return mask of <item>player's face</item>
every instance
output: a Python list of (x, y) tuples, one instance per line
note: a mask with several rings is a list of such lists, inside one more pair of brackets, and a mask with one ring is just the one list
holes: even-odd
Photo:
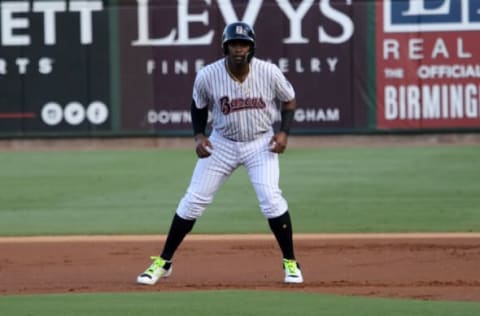
[(237, 63), (248, 63), (247, 59), (251, 44), (249, 42), (239, 40), (241, 41), (233, 41), (229, 42), (227, 46), (228, 48), (228, 56), (232, 62)]

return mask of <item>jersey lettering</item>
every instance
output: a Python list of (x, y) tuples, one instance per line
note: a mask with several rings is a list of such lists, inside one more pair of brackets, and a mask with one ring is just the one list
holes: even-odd
[(223, 114), (227, 115), (233, 112), (248, 109), (262, 109), (266, 107), (266, 103), (260, 98), (237, 98), (230, 101), (229, 97), (225, 96), (220, 99), (221, 109)]

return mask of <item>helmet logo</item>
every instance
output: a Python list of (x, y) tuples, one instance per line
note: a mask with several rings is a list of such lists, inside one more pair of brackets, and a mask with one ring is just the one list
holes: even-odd
[(235, 30), (236, 34), (247, 35), (247, 30), (241, 25), (237, 25)]

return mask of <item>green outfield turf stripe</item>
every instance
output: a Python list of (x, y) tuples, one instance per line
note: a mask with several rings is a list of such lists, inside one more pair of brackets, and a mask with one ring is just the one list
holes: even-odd
[(302, 293), (292, 291), (274, 292), (250, 291), (213, 291), (207, 292), (197, 291), (196, 292), (166, 293), (95, 294), (77, 294), (26, 296), (8, 296), (0, 297), (0, 308), (2, 315), (19, 316), (23, 315), (48, 316), (60, 315), (65, 316), (78, 316), (82, 315), (97, 316), (113, 315), (118, 316), (129, 315), (144, 316), (158, 315), (181, 316), (185, 315), (206, 316), (216, 315), (289, 316), (293, 315), (312, 316), (450, 316), (471, 316), (480, 314), (480, 304), (464, 302), (442, 302), (390, 299), (338, 296)]
[[(424, 147), (347, 148), (293, 149), (281, 156), (281, 187), (288, 202), (296, 233), (480, 232), (480, 146), (432, 146)], [(178, 203), (187, 188), (196, 159), (192, 150), (158, 150), (125, 150), (34, 152), (4, 152), (0, 154), (0, 235), (7, 236), (23, 235), (146, 234), (165, 234)], [(194, 234), (270, 233), (268, 226), (259, 209), (257, 199), (244, 169), (240, 168), (219, 191), (213, 203), (194, 227)]]

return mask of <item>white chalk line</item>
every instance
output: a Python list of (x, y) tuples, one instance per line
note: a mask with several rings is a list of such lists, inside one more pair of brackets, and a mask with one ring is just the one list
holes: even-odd
[[(480, 239), (480, 233), (444, 233), (441, 232), (437, 233), (334, 233), (324, 234), (320, 233), (310, 234), (294, 234), (294, 240), (362, 240), (373, 239), (377, 240), (402, 239)], [(33, 243), (38, 242), (42, 243), (47, 242), (138, 242), (165, 241), (166, 235), (65, 235), (61, 236), (8, 236), (0, 237), (0, 243)], [(274, 240), (273, 234), (191, 234), (186, 237), (187, 240), (198, 241), (222, 241), (226, 240), (231, 241), (268, 240)]]

